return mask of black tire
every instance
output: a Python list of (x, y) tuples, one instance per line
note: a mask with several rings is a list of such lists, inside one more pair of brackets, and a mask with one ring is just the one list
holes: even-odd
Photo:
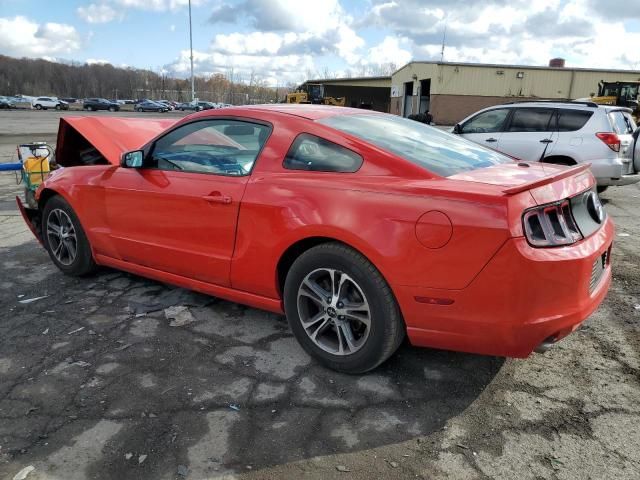
[(61, 108), (60, 104), (56, 105), (55, 108), (56, 110), (60, 110)]
[[(51, 258), (54, 263), (63, 273), (73, 276), (78, 276), (85, 275), (92, 272), (96, 269), (96, 264), (93, 258), (91, 248), (89, 242), (78, 218), (69, 204), (61, 196), (52, 196), (46, 203), (43, 209), (42, 220), (43, 243)], [(52, 218), (55, 216), (55, 211), (61, 211), (66, 214), (71, 221), (76, 234), (76, 253), (74, 259), (67, 264), (59, 260), (53, 252), (48, 231), (49, 222), (53, 222)]]
[(38, 105), (35, 105), (35, 107), (37, 110), (41, 110), (43, 108), (40, 104), (36, 104)]
[(597, 190), (598, 194), (605, 192), (608, 188), (608, 186), (597, 186)]
[(115, 112), (116, 111), (115, 107), (111, 106), (110, 106), (108, 110), (111, 112)]
[(137, 108), (136, 111), (139, 112), (143, 112), (143, 109), (141, 108)]
[[(364, 373), (375, 368), (386, 360), (397, 350), (405, 336), (405, 325), (395, 298), (390, 288), (378, 270), (361, 254), (349, 247), (338, 243), (330, 242), (313, 247), (299, 256), (292, 265), (287, 275), (284, 290), (284, 303), (286, 315), (291, 329), (304, 350), (324, 365), (336, 371), (352, 374)], [(326, 351), (314, 342), (307, 333), (301, 322), (298, 300), (298, 292), (305, 278), (313, 272), (324, 268), (333, 269), (348, 275), (355, 281), (369, 304), (370, 320), (370, 328), (367, 336), (361, 346), (354, 353), (339, 355)], [(333, 329), (334, 333), (338, 329), (330, 325), (325, 331)]]

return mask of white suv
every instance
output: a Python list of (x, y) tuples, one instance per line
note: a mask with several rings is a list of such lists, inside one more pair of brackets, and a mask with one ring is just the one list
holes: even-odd
[(68, 110), (68, 103), (59, 99), (55, 97), (37, 97), (32, 102), (32, 106), (39, 110), (51, 108), (58, 110)]
[(609, 186), (629, 185), (640, 181), (640, 159), (633, 159), (633, 134), (636, 128), (630, 109), (612, 106), (598, 105), (592, 102), (562, 102), (532, 101), (493, 106), (480, 111), (468, 117), (454, 127), (453, 132), (466, 138), (522, 160), (571, 165), (588, 162), (598, 184), (598, 190), (603, 191)]

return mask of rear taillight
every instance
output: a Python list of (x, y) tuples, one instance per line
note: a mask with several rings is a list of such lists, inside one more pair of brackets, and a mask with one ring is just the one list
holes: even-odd
[(567, 245), (572, 244), (582, 239), (582, 235), (578, 229), (571, 212), (570, 204), (567, 199), (561, 202), (534, 208), (526, 211), (523, 216), (524, 229), (528, 241), (532, 246), (539, 247), (549, 247)]
[(621, 142), (617, 134), (609, 132), (601, 132), (596, 134), (596, 136), (612, 150), (616, 152), (620, 151)]

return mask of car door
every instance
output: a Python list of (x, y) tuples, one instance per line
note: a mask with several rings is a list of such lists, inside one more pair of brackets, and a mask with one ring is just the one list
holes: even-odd
[(505, 108), (499, 108), (482, 112), (463, 123), (460, 127), (459, 134), (465, 138), (480, 144), (498, 150), (503, 128), (509, 115), (510, 110)]
[(500, 139), (499, 150), (514, 157), (527, 161), (539, 161), (551, 151), (558, 135), (555, 125), (555, 112), (553, 108), (524, 107), (515, 109), (508, 122)]
[(633, 137), (633, 160), (634, 168), (636, 173), (640, 173), (640, 143), (639, 139), (640, 135), (640, 127), (635, 130)]
[(225, 286), (230, 284), (230, 263), (233, 254), (239, 206), (252, 168), (271, 130), (269, 125), (238, 120), (211, 119), (195, 121), (178, 127), (167, 133), (148, 148), (142, 168), (120, 168), (107, 183), (107, 214), (113, 242), (120, 258), (125, 261), (186, 277)]

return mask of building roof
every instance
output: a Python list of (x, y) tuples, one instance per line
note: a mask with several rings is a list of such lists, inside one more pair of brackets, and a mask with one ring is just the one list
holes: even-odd
[(321, 83), (342, 82), (346, 81), (379, 80), (390, 80), (392, 76), (374, 76), (352, 77), (331, 78), (321, 79), (310, 79), (305, 81), (304, 83)]
[(597, 68), (571, 67), (560, 67), (538, 66), (528, 65), (506, 64), (490, 64), (463, 62), (416, 61), (412, 61), (397, 70), (393, 72), (392, 76), (413, 64), (425, 64), (449, 66), (466, 66), (473, 67), (496, 68), (509, 68), (525, 70), (540, 70), (563, 71), (573, 71), (596, 72), (617, 73), (638, 74), (640, 77), (640, 71), (638, 70), (607, 69)]

